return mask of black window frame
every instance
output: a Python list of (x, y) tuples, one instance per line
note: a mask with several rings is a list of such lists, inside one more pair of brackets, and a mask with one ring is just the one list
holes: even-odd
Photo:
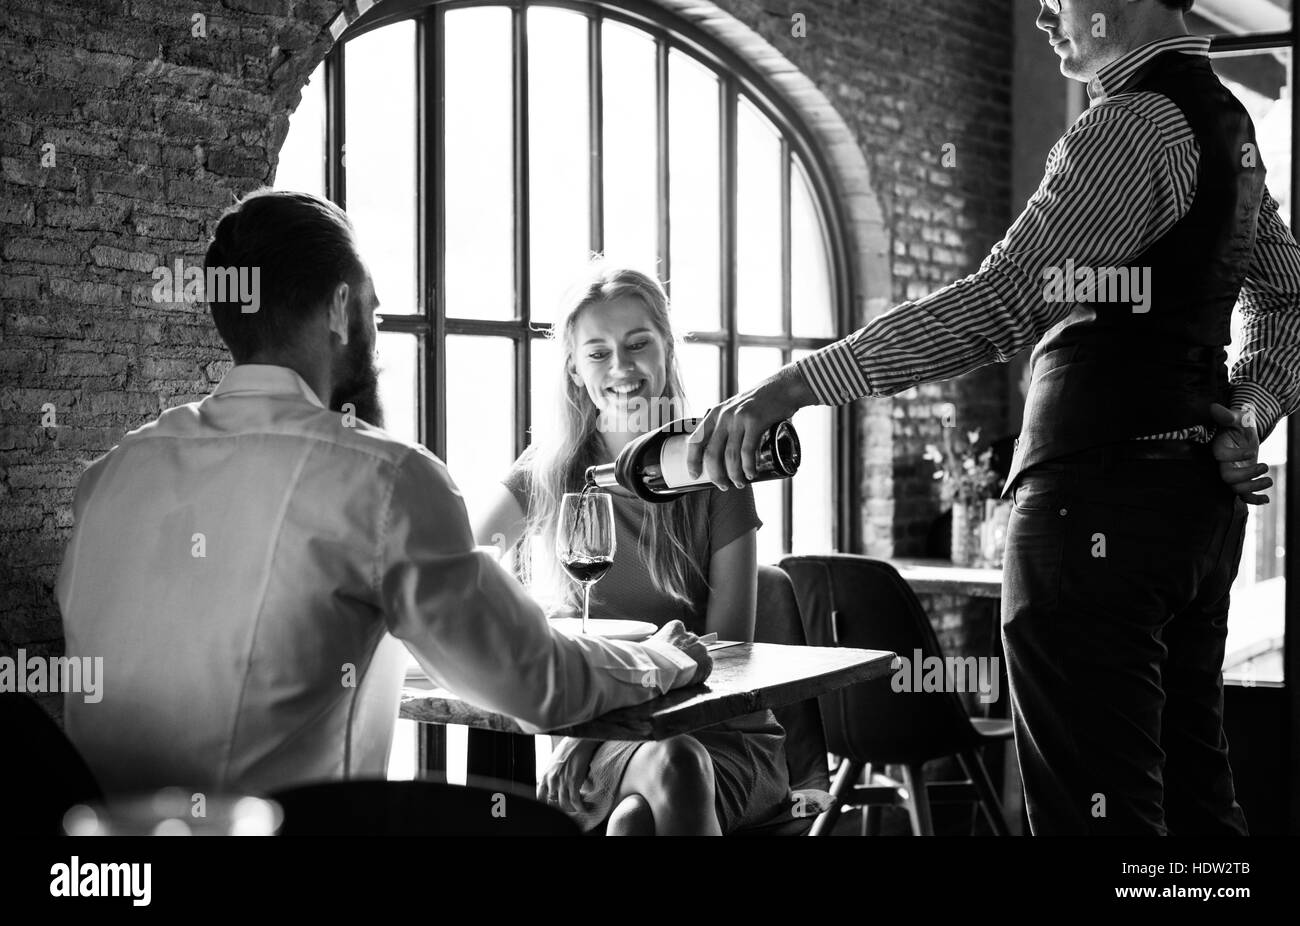
[[(324, 61), (326, 109), (324, 182), (326, 196), (347, 208), (346, 173), (343, 162), (346, 133), (345, 91), (347, 43), (360, 35), (408, 19), (416, 26), (417, 226), (418, 310), (410, 314), (379, 314), (379, 331), (409, 334), (417, 339), (418, 440), (442, 458), (447, 455), (446, 338), (450, 335), (485, 335), (509, 338), (514, 346), (515, 454), (523, 452), (529, 437), (532, 343), (547, 333), (550, 324), (535, 324), (530, 317), (528, 132), (526, 11), (534, 6), (568, 9), (588, 16), (588, 75), (591, 104), (591, 250), (603, 251), (603, 171), (601, 167), (601, 25), (608, 19), (646, 32), (656, 43), (658, 254), (662, 277), (671, 280), (669, 228), (668, 67), (670, 49), (684, 52), (713, 72), (719, 80), (721, 328), (711, 332), (692, 332), (689, 341), (720, 346), (720, 396), (735, 394), (740, 347), (780, 347), (785, 364), (796, 350), (816, 350), (856, 328), (845, 218), (835, 193), (830, 166), (798, 112), (774, 91), (752, 65), (692, 24), (651, 3), (629, 0), (392, 0), (367, 10), (344, 30)], [(448, 317), (440, 280), (444, 278), (443, 149), (443, 69), (439, 49), (447, 10), (486, 6), (510, 9), (516, 66), (513, 80), (515, 319), (497, 320)], [(742, 93), (779, 131), (782, 162), (782, 335), (751, 335), (738, 332), (735, 277), (736, 203), (736, 113)], [(791, 326), (791, 187), (796, 155), (806, 171), (827, 250), (833, 306), (834, 337), (793, 337)], [(834, 410), (833, 539), (836, 550), (857, 550), (857, 422), (850, 406)], [(792, 549), (792, 487), (783, 483), (784, 550)]]

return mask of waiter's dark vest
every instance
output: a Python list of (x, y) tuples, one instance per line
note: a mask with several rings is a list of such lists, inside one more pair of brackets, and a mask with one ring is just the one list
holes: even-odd
[[(1166, 51), (1141, 67), (1121, 92), (1155, 92), (1168, 98), (1182, 111), (1200, 148), (1194, 199), (1187, 214), (1127, 267), (1150, 270), (1149, 311), (1133, 312), (1133, 302), (1075, 302), (1069, 315), (1046, 333), (1033, 352), (1031, 384), (1027, 395), (1024, 421), (1004, 493), (1010, 492), (1019, 473), (1038, 463), (1106, 444), (1211, 423), (1209, 404), (1229, 404), (1225, 346), (1230, 342), (1230, 317), (1251, 260), (1265, 177), (1250, 116), (1218, 79), (1206, 57)], [(1072, 255), (1060, 254), (1062, 274)]]

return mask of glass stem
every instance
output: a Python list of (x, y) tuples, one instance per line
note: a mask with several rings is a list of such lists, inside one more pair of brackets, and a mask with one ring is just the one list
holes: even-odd
[(587, 635), (589, 624), (589, 601), (590, 597), (591, 583), (583, 582), (584, 596), (583, 618), (582, 625), (582, 633)]

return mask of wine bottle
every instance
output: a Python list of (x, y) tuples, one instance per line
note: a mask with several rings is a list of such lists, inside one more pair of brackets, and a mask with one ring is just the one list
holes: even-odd
[[(713, 485), (703, 473), (693, 480), (687, 470), (687, 437), (700, 422), (697, 418), (676, 420), (638, 437), (625, 446), (613, 462), (590, 467), (586, 471), (587, 485), (605, 488), (620, 487), (649, 502), (664, 503), (689, 492), (705, 490)], [(801, 450), (797, 434), (789, 420), (784, 420), (767, 429), (761, 436), (756, 457), (756, 482), (792, 477), (800, 466)]]

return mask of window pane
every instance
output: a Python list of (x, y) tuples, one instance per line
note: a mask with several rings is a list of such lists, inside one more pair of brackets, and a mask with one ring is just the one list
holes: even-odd
[(445, 279), (447, 316), (501, 319), (514, 317), (513, 178), (513, 124), (511, 11), (507, 8), (483, 7), (449, 10), (444, 19), (445, 115), (444, 149)]
[(397, 437), (412, 443), (418, 442), (418, 397), (418, 337), (412, 334), (380, 331), (377, 343), (378, 365), (380, 370), (379, 391), (385, 417), (385, 430)]
[(510, 338), (448, 335), (446, 346), (447, 463), (453, 479), (462, 492), (472, 521), (491, 503), (513, 459), (515, 422), (513, 347)]
[(720, 218), (719, 91), (718, 80), (710, 71), (676, 49), (669, 54), (670, 158), (670, 288), (676, 324), (683, 330), (713, 331), (721, 328), (720, 285)]
[[(1269, 490), (1270, 504), (1252, 508), (1236, 580), (1231, 590), (1231, 607), (1223, 670), (1225, 678), (1251, 683), (1259, 681), (1283, 681), (1283, 646), (1285, 619), (1285, 574), (1286, 516), (1288, 431), (1284, 423), (1276, 428), (1260, 448), (1259, 461), (1268, 465), (1275, 486)], [(1254, 120), (1260, 160), (1267, 171), (1268, 190), (1279, 203), (1281, 219), (1289, 225), (1291, 214), (1291, 146), (1290, 51), (1282, 49), (1214, 59), (1214, 66), (1225, 85), (1237, 96)], [(1234, 311), (1228, 358), (1229, 370), (1238, 361), (1244, 336), (1243, 317)]]
[(529, 127), (531, 318), (538, 321), (554, 321), (558, 300), (585, 266), (590, 250), (590, 164), (587, 47), (588, 17), (561, 9), (538, 7), (528, 9)]
[(658, 239), (656, 207), (657, 195), (657, 163), (655, 43), (645, 32), (605, 20), (602, 31), (603, 97), (604, 254), (613, 262), (628, 265), (652, 274), (656, 272)]
[[(784, 554), (784, 509), (782, 487), (785, 480), (774, 480), (753, 485), (758, 514), (764, 525), (758, 532), (758, 559), (760, 563), (776, 563)], [(781, 349), (773, 348), (741, 347), (739, 351), (738, 366), (738, 383), (741, 390), (757, 384), (783, 366)]]
[(759, 384), (762, 380), (776, 372), (783, 366), (781, 349), (765, 347), (740, 347), (737, 370), (737, 383), (739, 391), (744, 391)]
[(346, 158), (346, 199), (348, 212), (355, 225), (359, 248), (370, 269), (385, 314), (418, 312), (416, 293), (416, 102), (414, 22), (404, 21), (367, 33), (347, 43), (345, 51)]
[(679, 344), (679, 363), (691, 415), (699, 417), (709, 408), (720, 401), (720, 368), (721, 358), (720, 349), (712, 344), (688, 343)]
[(781, 302), (782, 294), (781, 261), (781, 163), (779, 137), (774, 127), (752, 104), (742, 97), (739, 102), (737, 116), (737, 249), (736, 282), (738, 322), (742, 332), (756, 334), (782, 334)]
[[(834, 472), (835, 468), (834, 423), (834, 410), (828, 407), (813, 406), (799, 410), (792, 420), (800, 439), (802, 459), (798, 474), (791, 480), (792, 494), (792, 554), (824, 553), (835, 549), (834, 524)], [(793, 358), (797, 360), (807, 356), (811, 351), (794, 351)]]
[(312, 74), (302, 92), (301, 102), (290, 118), (288, 134), (281, 149), (274, 184), (276, 189), (306, 192), (325, 196), (325, 120), (324, 66), (323, 62)]
[(791, 271), (792, 325), (795, 335), (806, 337), (835, 337), (835, 328), (828, 255), (824, 234), (814, 202), (811, 184), (801, 163), (795, 158), (791, 175)]

